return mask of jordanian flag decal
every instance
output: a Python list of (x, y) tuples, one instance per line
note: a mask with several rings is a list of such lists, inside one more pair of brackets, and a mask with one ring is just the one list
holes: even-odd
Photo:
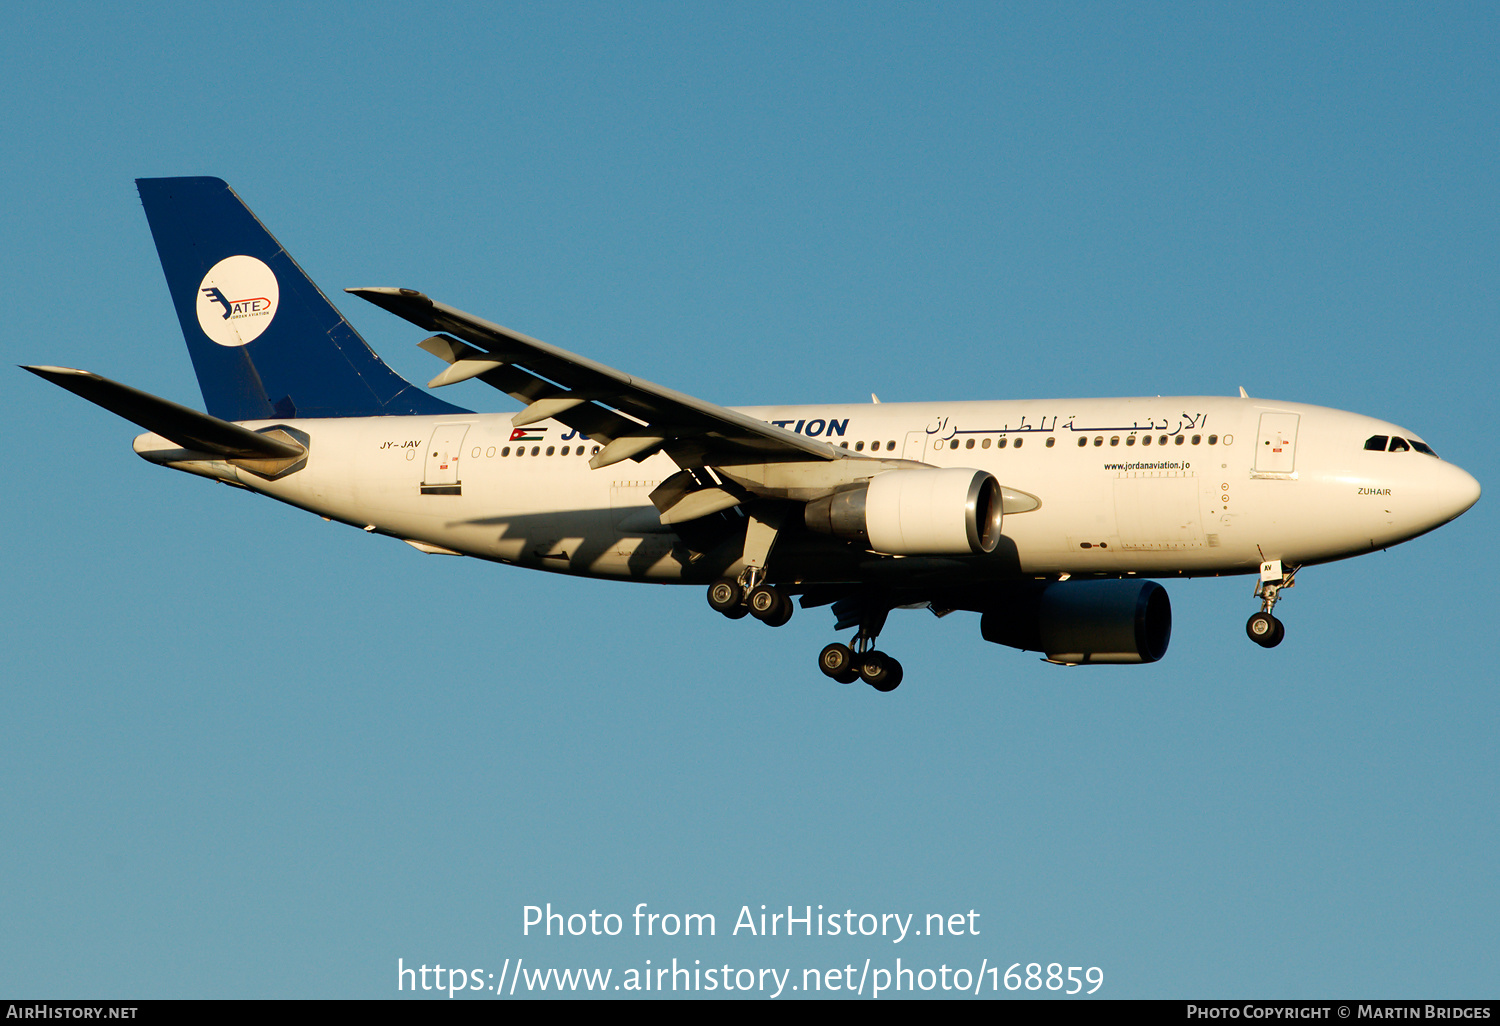
[(545, 429), (514, 428), (510, 437), (510, 441), (514, 442), (521, 441), (519, 442), (539, 441), (544, 439)]

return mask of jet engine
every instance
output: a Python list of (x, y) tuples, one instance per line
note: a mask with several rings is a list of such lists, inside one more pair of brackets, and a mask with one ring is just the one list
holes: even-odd
[(1160, 659), (1167, 650), (1171, 628), (1171, 609), (1166, 589), (1151, 580), (1117, 579), (1050, 582), (1022, 589), (1005, 596), (981, 615), (981, 633), (985, 640), (1019, 649), (1044, 652), (1049, 661), (1066, 664), (1147, 663)]
[(1002, 520), (1002, 496), (999, 482), (988, 472), (968, 468), (896, 469), (877, 475), (866, 483), (808, 502), (804, 521), (809, 530), (862, 544), (873, 551), (896, 555), (958, 555), (992, 553), (1000, 539)]

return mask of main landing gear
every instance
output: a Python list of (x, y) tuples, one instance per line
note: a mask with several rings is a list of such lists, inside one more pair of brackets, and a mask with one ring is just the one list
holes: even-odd
[[(743, 568), (737, 577), (717, 580), (708, 587), (707, 598), (711, 607), (732, 620), (748, 614), (775, 628), (788, 623), (795, 609), (791, 598), (781, 589), (766, 583), (766, 564), (786, 511), (770, 503), (746, 509), (746, 536), (741, 564)], [(903, 675), (899, 662), (874, 649), (874, 643), (889, 613), (889, 606), (881, 601), (855, 601), (842, 611), (838, 602), (833, 606), (839, 618), (836, 630), (859, 625), (852, 647), (836, 643), (823, 648), (818, 663), (824, 675), (845, 684), (860, 678), (880, 692), (890, 692), (900, 685)]]
[(866, 610), (860, 619), (860, 631), (853, 640), (852, 648), (839, 643), (830, 644), (823, 649), (819, 657), (819, 668), (825, 675), (842, 684), (849, 684), (859, 678), (879, 692), (891, 692), (899, 686), (904, 676), (901, 664), (893, 658), (874, 649), (875, 640), (884, 623), (889, 610)]
[[(823, 649), (819, 657), (819, 667), (825, 675), (842, 684), (852, 683), (857, 679), (863, 680), (877, 691), (888, 692), (895, 690), (901, 683), (904, 675), (901, 665), (897, 660), (872, 648), (861, 651), (857, 651), (840, 643), (833, 643)], [(855, 638), (856, 647), (860, 645), (860, 639)]]
[(1260, 579), (1256, 586), (1255, 595), (1262, 600), (1262, 610), (1249, 618), (1246, 625), (1247, 634), (1251, 640), (1265, 648), (1273, 648), (1281, 643), (1285, 635), (1284, 624), (1272, 614), (1282, 589), (1293, 587), (1296, 568), (1284, 573), (1280, 559), (1262, 563)]
[[(875, 641), (890, 611), (879, 606), (861, 610), (858, 621), (859, 631), (850, 645), (835, 643), (826, 646), (819, 655), (819, 669), (830, 678), (845, 685), (861, 679), (879, 692), (895, 691), (904, 678), (900, 662), (874, 649)], [(707, 596), (710, 606), (728, 618), (737, 619), (750, 614), (770, 626), (782, 626), (790, 620), (794, 607), (792, 599), (782, 590), (763, 581), (764, 572), (754, 567), (738, 579), (728, 578), (720, 579), (709, 586)], [(851, 620), (838, 626), (854, 626), (855, 621)]]
[(743, 569), (736, 578), (723, 578), (709, 585), (707, 598), (710, 605), (728, 618), (739, 619), (748, 613), (770, 626), (780, 627), (790, 620), (794, 610), (793, 602), (782, 590), (765, 583), (767, 560), (775, 543), (785, 510), (772, 504), (747, 509), (746, 535), (742, 559)]
[(745, 580), (721, 579), (708, 587), (708, 601), (710, 606), (730, 619), (739, 619), (748, 614), (773, 627), (783, 626), (791, 619), (794, 609), (793, 599), (774, 586), (763, 583), (764, 571), (749, 570), (744, 576)]

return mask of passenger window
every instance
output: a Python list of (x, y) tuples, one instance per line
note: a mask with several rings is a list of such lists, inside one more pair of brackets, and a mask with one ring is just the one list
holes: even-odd
[(972, 438), (968, 438), (965, 443), (965, 449), (973, 449), (975, 445), (975, 440)]
[(1166, 445), (1168, 442), (1168, 435), (1161, 435), (1158, 440), (1158, 444), (1162, 445)]
[(986, 438), (982, 440), (981, 445), (982, 448), (986, 449), (990, 448), (991, 444), (991, 439)]
[(487, 457), (495, 457), (495, 447), (492, 446), (487, 449), (486, 454)]
[(1141, 442), (1143, 446), (1148, 446), (1152, 444), (1153, 440), (1152, 436), (1147, 435), (1142, 437)]
[(1016, 448), (1020, 448), (1025, 438), (1019, 438), (1015, 441), (1014, 446)]
[(1096, 436), (1093, 441), (1094, 446), (1098, 447), (1103, 445), (1104, 440), (1102, 436)]
[(1389, 436), (1381, 435), (1375, 435), (1367, 439), (1364, 445), (1364, 449), (1370, 451), (1384, 451), (1389, 441)]
[(863, 451), (865, 444), (863, 441), (857, 441), (855, 444), (855, 451)]
[(1394, 452), (1409, 451), (1411, 446), (1402, 438), (1398, 436), (1392, 438), (1388, 452)]
[(1078, 442), (1078, 447), (1083, 447), (1087, 445), (1088, 441), (1087, 437), (1081, 437)]
[(595, 444), (592, 448), (592, 452), (595, 456), (601, 451), (601, 447)]
[(540, 451), (540, 447), (534, 445), (531, 450), (531, 455), (535, 456), (539, 455)]
[(1208, 436), (1208, 445), (1216, 445), (1218, 440), (1217, 435), (1212, 435), (1212, 434)]
[(506, 446), (507, 447), (502, 448), (500, 455), (503, 457), (508, 457), (510, 454), (510, 447)]
[(957, 449), (959, 446), (959, 441), (956, 439), (952, 439), (949, 445), (950, 449)]
[(1134, 446), (1137, 440), (1136, 436), (1132, 435), (1127, 436), (1125, 441), (1127, 446)]
[(1053, 447), (1055, 443), (1055, 437), (1049, 437), (1046, 441), (1046, 447)]
[(887, 450), (892, 451), (895, 449), (896, 444), (894, 440), (888, 441), (886, 446)]
[(1112, 436), (1110, 440), (1110, 446), (1118, 446), (1120, 442), (1120, 436)]
[(1200, 444), (1202, 437), (1201, 435), (1194, 435), (1191, 439), (1191, 444), (1195, 445), (1195, 446)]
[(564, 446), (561, 450), (560, 455), (565, 456), (570, 455), (570, 447)]
[(1175, 439), (1175, 444), (1180, 445), (1184, 444), (1185, 440), (1186, 440), (1185, 436), (1177, 435)]

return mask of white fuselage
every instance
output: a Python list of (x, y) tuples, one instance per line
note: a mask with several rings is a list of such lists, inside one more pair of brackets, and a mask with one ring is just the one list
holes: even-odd
[[(999, 576), (1072, 574), (1203, 575), (1254, 572), (1264, 559), (1299, 565), (1347, 557), (1410, 539), (1457, 517), (1477, 499), (1480, 487), (1464, 470), (1417, 451), (1369, 451), (1364, 446), (1371, 436), (1419, 437), (1398, 426), (1361, 415), (1301, 404), (1221, 396), (914, 403), (743, 408), (742, 412), (871, 457), (986, 470), (1003, 485), (1040, 499), (1039, 508), (1003, 517), (1004, 544), (991, 556), (963, 556), (967, 573)], [(224, 463), (173, 465), (234, 482), (327, 517), (411, 542), (426, 551), (443, 551), (577, 575), (671, 582), (701, 579), (675, 533), (659, 523), (648, 493), (679, 469), (666, 455), (590, 470), (595, 444), (552, 420), (517, 430), (508, 414), (461, 414), (447, 417), (392, 417), (250, 422), (250, 428), (283, 424), (307, 435), (306, 466), (272, 481)], [(158, 463), (173, 444), (149, 433), (137, 439), (136, 451)], [(818, 571), (782, 565), (781, 580), (817, 581)]]

